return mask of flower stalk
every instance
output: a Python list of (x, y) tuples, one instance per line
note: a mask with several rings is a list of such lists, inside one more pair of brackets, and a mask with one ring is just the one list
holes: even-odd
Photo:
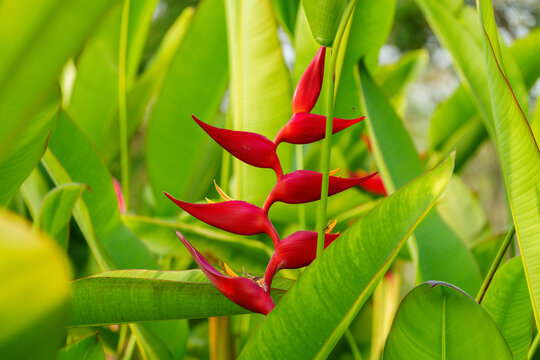
[(325, 62), (325, 81), (327, 92), (326, 124), (325, 135), (323, 146), (323, 151), (321, 159), (321, 171), (323, 175), (321, 190), (321, 199), (318, 210), (317, 219), (318, 238), (317, 241), (317, 257), (321, 254), (324, 249), (325, 227), (326, 222), (327, 202), (329, 182), (330, 158), (332, 139), (334, 104), (334, 75), (339, 47), (347, 24), (352, 15), (356, 0), (351, 0), (349, 3), (339, 26), (330, 60)]

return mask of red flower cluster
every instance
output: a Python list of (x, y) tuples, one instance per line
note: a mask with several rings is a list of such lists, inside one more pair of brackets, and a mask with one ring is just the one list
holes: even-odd
[[(267, 314), (275, 307), (269, 292), (275, 273), (281, 269), (292, 269), (308, 266), (316, 257), (317, 233), (312, 231), (298, 231), (282, 240), (268, 217), (268, 212), (273, 203), (278, 201), (291, 204), (298, 204), (320, 200), (321, 193), (322, 174), (314, 171), (300, 170), (284, 175), (276, 150), (277, 146), (283, 142), (294, 144), (307, 144), (323, 139), (325, 135), (326, 117), (309, 113), (315, 105), (320, 94), (323, 76), (325, 53), (325, 47), (321, 47), (300, 80), (293, 97), (293, 117), (278, 133), (273, 141), (259, 134), (218, 128), (205, 123), (193, 116), (198, 125), (223, 148), (241, 161), (256, 167), (273, 169), (277, 177), (276, 183), (267, 198), (262, 208), (240, 200), (233, 200), (224, 195), (226, 201), (217, 203), (199, 204), (184, 202), (165, 193), (175, 204), (196, 218), (210, 225), (235, 234), (244, 235), (267, 234), (272, 240), (275, 248), (262, 280), (249, 276), (238, 276), (225, 265), (226, 276), (218, 271), (178, 232), (176, 233), (203, 272), (222, 294), (235, 303), (251, 311)], [(375, 173), (362, 177), (348, 178), (330, 177), (328, 196), (336, 194), (359, 184), (373, 177)], [(333, 134), (361, 121), (364, 117), (352, 120), (334, 119)], [(335, 240), (340, 234), (331, 234), (332, 227), (326, 231), (325, 247)], [(219, 193), (223, 193), (216, 184)]]

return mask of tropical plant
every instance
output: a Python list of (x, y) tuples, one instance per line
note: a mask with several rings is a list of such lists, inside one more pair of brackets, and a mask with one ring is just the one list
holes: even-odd
[(312, 358), (361, 359), (535, 359), (540, 338), (540, 169), (539, 135), (540, 9), (536, 4), (477, 0), (476, 7), (462, 0), (122, 0), (44, 0), (27, 2), (0, 0), (0, 328), (0, 359), (308, 359)]

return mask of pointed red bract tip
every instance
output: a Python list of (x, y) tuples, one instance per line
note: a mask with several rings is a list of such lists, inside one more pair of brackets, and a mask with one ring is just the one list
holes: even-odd
[[(377, 196), (387, 196), (387, 192), (381, 177), (378, 171), (375, 175), (363, 182), (358, 184), (360, 188), (367, 192)], [(360, 170), (355, 173), (351, 174), (358, 176), (363, 176), (368, 173), (362, 170)]]
[(113, 178), (113, 183), (115, 192), (117, 199), (120, 214), (124, 214), (126, 211), (126, 207), (125, 203), (122, 189), (121, 185), (116, 178)]
[(259, 285), (255, 280), (244, 277), (231, 277), (222, 274), (213, 267), (187, 240), (179, 231), (175, 231), (177, 235), (189, 252), (201, 270), (214, 286), (226, 297), (238, 305), (250, 311), (260, 313), (266, 316), (274, 307), (274, 303), (268, 292)]
[[(294, 115), (286, 125), (280, 129), (274, 140), (276, 147), (282, 142), (294, 144), (306, 144), (315, 142), (324, 139), (325, 135), (326, 117), (321, 115), (306, 113), (300, 113)], [(350, 120), (337, 118), (333, 118), (332, 134), (339, 132), (363, 120), (365, 117), (355, 118)]]
[(326, 48), (322, 45), (308, 66), (301, 77), (294, 92), (292, 104), (292, 110), (293, 114), (299, 113), (310, 112), (316, 104), (319, 97), (323, 81)]
[(264, 233), (268, 234), (272, 240), (275, 246), (279, 241), (279, 236), (264, 210), (258, 207), (244, 201), (235, 200), (208, 204), (200, 204), (184, 202), (173, 197), (166, 192), (165, 195), (178, 206), (196, 218), (210, 225), (223, 230), (240, 235), (254, 235)]
[[(312, 202), (320, 199), (321, 193), (322, 174), (318, 172), (307, 170), (298, 170), (291, 173), (284, 175), (278, 180), (265, 201), (263, 208), (266, 213), (274, 202), (282, 202), (290, 204), (296, 204)], [(334, 176), (330, 176), (329, 181), (328, 197), (348, 189), (365, 181), (376, 174), (371, 174), (361, 178), (343, 178)]]
[[(274, 252), (265, 272), (264, 279), (267, 289), (270, 289), (273, 278), (276, 272), (282, 269), (295, 269), (307, 266), (316, 258), (317, 238), (317, 232), (311, 231), (298, 231), (285, 238), (279, 243)], [(325, 241), (324, 248), (331, 244), (340, 234), (325, 234)]]
[(195, 122), (215, 141), (233, 156), (250, 165), (261, 168), (268, 168), (274, 170), (278, 178), (283, 174), (279, 159), (276, 153), (276, 146), (272, 141), (262, 135), (250, 132), (240, 131), (236, 131), (214, 127), (200, 120), (193, 115), (192, 116)]

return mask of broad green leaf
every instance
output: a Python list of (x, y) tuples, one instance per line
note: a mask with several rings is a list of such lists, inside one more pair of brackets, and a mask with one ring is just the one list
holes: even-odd
[[(109, 145), (105, 136), (112, 126), (111, 122), (119, 120), (115, 116), (118, 108), (119, 80), (119, 62), (120, 34), (122, 17), (123, 1), (116, 3), (93, 35), (88, 41), (77, 63), (77, 73), (69, 106), (67, 110), (72, 118), (99, 149), (104, 153), (110, 153)], [(128, 29), (128, 34), (126, 42), (126, 81), (128, 89), (132, 86), (140, 60), (146, 36), (157, 0), (145, 1), (133, 0), (129, 2)], [(114, 141), (119, 142), (118, 137)]]
[[(166, 33), (158, 49), (150, 60), (143, 74), (139, 76), (127, 94), (127, 129), (128, 137), (132, 137), (136, 130), (147, 121), (155, 103), (155, 99), (159, 96), (165, 80), (172, 60), (190, 25), (194, 12), (193, 7), (187, 7), (176, 20)], [(109, 128), (105, 133), (105, 142), (110, 150), (104, 153), (105, 161), (110, 162), (118, 153), (120, 148), (119, 143), (119, 129), (118, 112), (113, 120), (108, 123)]]
[(537, 142), (540, 141), (540, 101), (537, 101), (536, 107), (532, 116), (530, 123), (531, 128), (534, 137)]
[[(423, 165), (417, 153), (413, 143), (403, 124), (363, 66), (360, 66), (360, 74), (363, 102), (368, 116), (367, 123), (374, 156), (386, 188), (390, 192), (402, 186), (423, 172)], [(470, 292), (476, 292), (480, 286), (481, 282), (479, 269), (472, 256), (462, 241), (441, 218), (435, 211), (427, 215), (426, 219), (415, 230), (416, 245), (418, 253), (418, 261), (419, 275), (421, 279), (447, 281), (456, 284)]]
[(262, 322), (240, 354), (240, 359), (252, 359), (257, 358), (280, 359), (299, 354), (304, 358), (326, 358), (370, 295), (417, 224), (424, 218), (444, 189), (452, 173), (453, 159), (449, 158), (436, 169), (416, 179), (387, 198), (345, 232), (312, 263), (276, 307)]
[[(150, 114), (147, 132), (146, 161), (149, 179), (160, 213), (177, 214), (177, 207), (163, 195), (163, 191), (167, 191), (187, 201), (199, 200), (211, 179), (212, 175), (202, 160), (205, 155), (204, 144), (208, 137), (191, 118), (192, 113), (203, 121), (212, 123), (217, 112), (225, 90), (227, 79), (227, 58), (225, 18), (223, 2), (218, 0), (202, 0), (199, 4), (190, 26), (172, 59), (162, 85)], [(208, 179), (192, 176), (202, 166), (205, 170)]]
[[(103, 246), (118, 268), (138, 268), (157, 269), (157, 263), (148, 250), (133, 233), (122, 224), (118, 207), (117, 199), (113, 186), (113, 181), (97, 151), (77, 126), (63, 113), (49, 139), (49, 150), (46, 155), (45, 163), (49, 174), (57, 185), (73, 182), (80, 182), (88, 185), (91, 191), (83, 193), (84, 206), (85, 210), (81, 208), (75, 213), (75, 217), (86, 239), (96, 237), (94, 244), (98, 246)], [(99, 255), (100, 251), (94, 248), (94, 255)]]
[(123, 215), (123, 221), (146, 245), (153, 253), (161, 255), (170, 255), (181, 256), (191, 258), (185, 247), (179, 245), (174, 229), (179, 229), (202, 254), (211, 253), (213, 258), (218, 258), (234, 268), (240, 269), (244, 266), (248, 272), (260, 273), (264, 272), (272, 253), (271, 248), (257, 240), (250, 240), (245, 237), (226, 233), (203, 225), (184, 223), (163, 219), (129, 215)]
[[(47, 142), (47, 138), (59, 116), (60, 110), (60, 95), (57, 89), (49, 94), (47, 99), (37, 112), (32, 112), (28, 118), (28, 123), (24, 126), (24, 132), (12, 139), (8, 140), (10, 143), (8, 148), (2, 149), (0, 144), (0, 206), (6, 206), (12, 197), (37, 164), (45, 151)], [(1, 123), (8, 123), (7, 118), (2, 115), (2, 119)]]
[(512, 215), (516, 230), (516, 235), (519, 241), (524, 266), (537, 325), (540, 325), (539, 307), (540, 303), (540, 250), (540, 153), (525, 116), (516, 99), (507, 79), (498, 41), (497, 28), (493, 15), (493, 7), (490, 1), (478, 1), (477, 5), (483, 29), (484, 58), (487, 69), (490, 92), (495, 120), (495, 132)]
[(439, 40), (448, 51), (452, 57), (457, 72), (469, 92), (472, 96), (480, 114), (489, 133), (493, 134), (493, 114), (491, 108), (485, 67), (482, 61), (482, 51), (480, 46), (475, 39), (453, 14), (438, 1), (434, 0), (416, 0), (431, 28)]
[(105, 360), (105, 355), (103, 347), (100, 342), (97, 333), (96, 333), (77, 340), (59, 350), (56, 359), (59, 360), (78, 360), (82, 359), (89, 360)]
[(344, 16), (344, 13), (350, 0), (303, 0), (302, 2), (309, 25), (314, 39), (320, 44), (324, 46), (331, 47), (333, 43), (340, 24)]
[(400, 359), (407, 358), (420, 360), (427, 359), (513, 359), (512, 354), (501, 332), (486, 311), (467, 294), (452, 285), (440, 282), (427, 282), (418, 286), (406, 295), (399, 308), (387, 339), (383, 355), (384, 359)]
[[(99, 274), (72, 282), (72, 311), (68, 326), (98, 325), (163, 320), (213, 317), (248, 313), (248, 311), (235, 304), (226, 298), (211, 284), (200, 270), (174, 271), (128, 270), (120, 270)], [(272, 293), (276, 302), (280, 299), (287, 289), (292, 285), (293, 281), (276, 279)]]
[(0, 61), (0, 112), (2, 116), (0, 123), (0, 161), (5, 154), (11, 143), (27, 130), (26, 125), (34, 129), (34, 121), (33, 117), (48, 96), (55, 90), (55, 83), (62, 68), (66, 62), (81, 46), (92, 29), (105, 13), (116, 2), (112, 0), (98, 0), (94, 1), (78, 0), (47, 0), (27, 2), (16, 0), (5, 0), (0, 3), (0, 47), (2, 54)]
[(516, 257), (505, 263), (495, 274), (482, 302), (482, 305), (494, 320), (503, 334), (508, 344), (514, 355), (514, 360), (527, 359), (527, 355), (530, 344), (532, 340), (533, 328), (533, 314), (527, 286), (526, 277), (520, 257)]
[(456, 175), (453, 176), (448, 185), (445, 193), (441, 198), (437, 206), (437, 209), (440, 215), (451, 228), (470, 248), (476, 241), (480, 233), (487, 225), (487, 219), (477, 197), (475, 197), (471, 191), (459, 177)]
[(488, 274), (490, 268), (503, 241), (506, 234), (494, 236), (489, 236), (476, 242), (471, 249), (471, 251), (475, 258), (484, 277)]
[(0, 359), (50, 359), (56, 350), (61, 344), (69, 294), (69, 281), (70, 273), (67, 259), (53, 241), (43, 234), (33, 230), (28, 222), (21, 218), (4, 210), (0, 215), (0, 318), (2, 322), (0, 329)]
[(69, 234), (69, 224), (72, 212), (76, 202), (86, 187), (84, 184), (71, 183), (62, 185), (50, 191), (45, 197), (42, 202), (39, 214), (34, 221), (34, 225), (49, 234), (60, 246), (63, 250), (67, 250)]
[[(291, 97), (292, 93), (289, 74), (284, 62), (280, 43), (278, 38), (276, 21), (273, 14), (270, 0), (251, 1), (247, 0), (226, 0), (227, 27), (229, 43), (230, 75), (231, 80), (229, 113), (235, 130), (255, 132), (273, 139), (281, 127), (289, 120), (291, 113)], [(235, 177), (235, 190), (232, 196), (248, 201), (258, 200), (262, 202), (275, 183), (275, 176), (270, 169), (260, 169), (241, 163), (235, 159), (235, 174), (240, 176)], [(279, 146), (280, 161), (285, 173), (289, 171), (292, 146)]]
[(22, 185), (20, 189), (21, 194), (24, 200), (28, 210), (31, 216), (34, 220), (38, 216), (41, 206), (43, 200), (50, 190), (49, 185), (42, 171), (39, 167), (35, 167), (34, 169)]

